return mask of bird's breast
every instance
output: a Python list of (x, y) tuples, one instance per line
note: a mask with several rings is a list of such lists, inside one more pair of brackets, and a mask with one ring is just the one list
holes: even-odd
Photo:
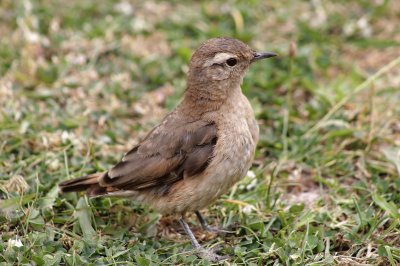
[(211, 199), (215, 198), (225, 193), (238, 181), (245, 176), (251, 165), (258, 139), (258, 127), (254, 117), (254, 114), (250, 104), (245, 96), (241, 95), (234, 102), (225, 104), (215, 116), (216, 122), (218, 129), (218, 139), (214, 151), (214, 156), (204, 176), (208, 181), (203, 184), (209, 184), (207, 189)]

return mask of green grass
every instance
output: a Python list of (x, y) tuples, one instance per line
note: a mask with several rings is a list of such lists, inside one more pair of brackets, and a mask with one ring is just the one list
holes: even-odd
[[(0, 2), (0, 152), (0, 265), (160, 265), (212, 264), (197, 258), (192, 252), (190, 244), (174, 217), (161, 217), (146, 207), (127, 200), (110, 198), (89, 199), (79, 194), (58, 195), (57, 184), (61, 181), (109, 168), (169, 111), (178, 103), (185, 87), (185, 75), (190, 55), (202, 41), (215, 36), (230, 36), (242, 39), (256, 49), (278, 52), (281, 57), (252, 66), (241, 87), (251, 101), (260, 125), (261, 136), (251, 174), (204, 212), (212, 225), (230, 228), (234, 233), (222, 237), (202, 232), (193, 214), (187, 218), (201, 244), (207, 247), (221, 246), (221, 253), (232, 255), (229, 263), (243, 265), (394, 265), (400, 264), (400, 54), (399, 3), (395, 1), (268, 1), (188, 2), (126, 1), (4, 1)], [(288, 57), (290, 42), (296, 43), (296, 55)]]

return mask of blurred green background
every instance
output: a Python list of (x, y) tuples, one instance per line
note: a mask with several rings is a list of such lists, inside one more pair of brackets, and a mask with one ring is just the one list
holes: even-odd
[(115, 163), (177, 104), (185, 88), (185, 78), (191, 53), (204, 41), (211, 37), (226, 36), (241, 39), (255, 49), (278, 52), (280, 57), (252, 66), (241, 87), (251, 101), (260, 125), (260, 140), (254, 164), (246, 178), (203, 213), (207, 215), (211, 224), (232, 229), (236, 232), (222, 237), (203, 232), (192, 215), (189, 219), (197, 237), (206, 248), (221, 244), (222, 253), (231, 254), (231, 263), (247, 265), (397, 265), (400, 261), (400, 105), (400, 0), (304, 1), (114, 1), (0, 0), (0, 265), (110, 265), (209, 264), (191, 253), (190, 245), (174, 217), (162, 217), (143, 206), (121, 199), (85, 199), (81, 194), (58, 195), (57, 182), (106, 169)]

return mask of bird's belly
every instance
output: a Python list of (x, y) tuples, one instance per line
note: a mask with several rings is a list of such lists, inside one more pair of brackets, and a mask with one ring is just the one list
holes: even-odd
[(240, 130), (236, 127), (241, 124), (236, 122), (234, 127), (226, 127), (226, 130), (220, 133), (214, 152), (214, 156), (207, 168), (199, 175), (188, 178), (176, 183), (171, 189), (167, 197), (160, 198), (152, 202), (153, 207), (164, 213), (183, 213), (198, 210), (207, 206), (217, 199), (221, 195), (226, 193), (235, 183), (245, 176), (251, 164), (254, 154), (256, 144), (246, 123)]
[(223, 135), (218, 147), (215, 148), (216, 152), (213, 160), (206, 172), (208, 181), (204, 183), (208, 185), (209, 197), (214, 199), (225, 193), (237, 182), (245, 176), (251, 165), (255, 149), (255, 144), (247, 127), (246, 130), (234, 131), (227, 131), (224, 137)]

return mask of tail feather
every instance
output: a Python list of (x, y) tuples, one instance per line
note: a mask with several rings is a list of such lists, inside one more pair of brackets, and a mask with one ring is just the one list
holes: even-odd
[(61, 192), (63, 193), (72, 192), (85, 191), (89, 192), (94, 190), (98, 190), (100, 188), (99, 184), (99, 180), (103, 174), (104, 173), (97, 173), (93, 174), (74, 179), (65, 181), (60, 183), (59, 186)]

